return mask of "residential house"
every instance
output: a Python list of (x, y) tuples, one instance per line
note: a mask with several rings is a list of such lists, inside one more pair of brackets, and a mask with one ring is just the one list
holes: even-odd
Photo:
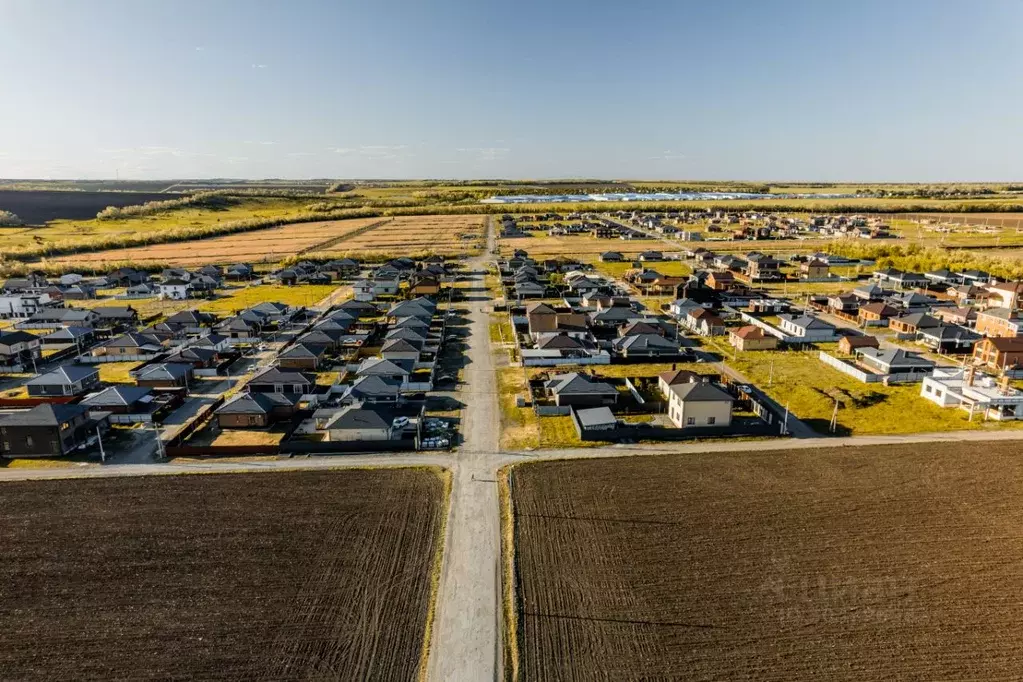
[(174, 388), (187, 387), (192, 377), (193, 365), (184, 363), (165, 363), (161, 362), (144, 366), (132, 372), (137, 386), (152, 388)]
[(652, 250), (648, 250), (640, 253), (637, 259), (642, 262), (657, 262), (665, 260), (663, 255), (660, 251)]
[(982, 336), (973, 331), (958, 325), (942, 323), (938, 326), (922, 329), (918, 332), (916, 341), (939, 353), (957, 354), (972, 353), (974, 346)]
[(409, 293), (416, 295), (435, 295), (440, 293), (441, 289), (441, 285), (440, 281), (437, 277), (429, 276), (414, 276), (410, 282)]
[(311, 343), (312, 339), (308, 339), (304, 341), (299, 341), (291, 345), (279, 354), (277, 360), (278, 366), (283, 369), (306, 370), (318, 370), (325, 357), (327, 346)]
[(857, 349), (856, 352), (858, 363), (876, 373), (887, 375), (892, 374), (928, 374), (935, 368), (935, 363), (915, 353), (899, 349), (877, 349), (868, 347)]
[(866, 326), (884, 326), (890, 319), (899, 315), (901, 311), (894, 307), (879, 301), (874, 301), (860, 306), (857, 313), (858, 319), (860, 323)]
[(193, 369), (208, 369), (216, 367), (219, 355), (218, 352), (210, 348), (196, 346), (179, 347), (175, 352), (163, 359), (163, 363), (186, 364), (191, 365)]
[(977, 374), (975, 368), (953, 368), (943, 367), (934, 369), (934, 373), (923, 379), (920, 396), (943, 407), (959, 407), (969, 412), (971, 420), (976, 413), (987, 419), (999, 421), (1023, 419), (1023, 393), (1009, 385), (1008, 376), (999, 381), (991, 377)]
[(768, 255), (757, 252), (747, 253), (746, 260), (745, 273), (751, 280), (758, 281), (770, 281), (784, 279), (780, 269), (782, 262)]
[(797, 337), (799, 342), (805, 343), (834, 341), (836, 337), (836, 331), (834, 326), (815, 317), (804, 314), (800, 315), (792, 314), (782, 314), (778, 316), (780, 329), (788, 336)]
[(15, 365), (30, 366), (33, 361), (41, 358), (41, 341), (38, 336), (22, 331), (0, 331), (0, 366), (10, 366)]
[(851, 294), (834, 294), (828, 298), (828, 307), (835, 311), (852, 315), (857, 313), (861, 299)]
[(1020, 336), (1023, 329), (1023, 319), (1016, 310), (1006, 307), (994, 307), (977, 311), (975, 331), (986, 336), (1003, 337), (1013, 337)]
[(915, 334), (925, 329), (938, 327), (942, 325), (942, 321), (926, 313), (915, 313), (910, 315), (889, 319), (889, 328), (894, 331), (901, 334)]
[(658, 389), (663, 395), (667, 396), (671, 386), (708, 380), (702, 375), (688, 370), (674, 369), (662, 373), (658, 375)]
[(91, 346), (95, 339), (96, 331), (91, 327), (62, 327), (49, 333), (42, 337), (43, 346), (74, 346), (82, 351)]
[(828, 279), (830, 275), (830, 267), (828, 263), (812, 257), (811, 259), (801, 264), (800, 269), (801, 278), (805, 280), (819, 280)]
[(708, 274), (705, 282), (706, 286), (715, 291), (726, 291), (732, 288), (735, 283), (735, 275), (730, 271), (716, 271)]
[(688, 308), (685, 319), (681, 320), (682, 324), (695, 333), (706, 337), (724, 335), (726, 330), (724, 321), (719, 316), (709, 309), (701, 307)]
[(344, 392), (341, 399), (341, 403), (351, 403), (389, 405), (399, 405), (402, 401), (401, 382), (378, 376), (364, 376), (356, 379)]
[(963, 307), (941, 308), (936, 309), (933, 313), (934, 316), (946, 323), (955, 324), (969, 328), (974, 328), (976, 323), (977, 315), (977, 310), (969, 306), (961, 306)]
[(670, 340), (657, 333), (645, 333), (621, 337), (613, 340), (612, 348), (618, 356), (626, 358), (634, 358), (638, 357), (651, 358), (662, 357), (666, 358), (677, 357), (683, 353), (678, 343)]
[(77, 326), (82, 327), (96, 327), (100, 318), (94, 310), (67, 308), (44, 308), (31, 315), (25, 323), (33, 325), (49, 325), (55, 327)]
[(989, 304), (993, 306), (1013, 309), (1017, 309), (1023, 307), (1023, 282), (1007, 282), (990, 285), (986, 288), (989, 294)]
[(158, 338), (152, 335), (134, 332), (129, 332), (108, 341), (99, 348), (100, 354), (113, 356), (124, 355), (134, 356), (145, 355), (152, 355), (165, 351), (164, 346)]
[(1009, 369), (1013, 370), (1023, 366), (1023, 337), (988, 337), (979, 340), (974, 347), (973, 354), (973, 362), (990, 370), (998, 372)]
[(226, 278), (231, 280), (240, 281), (246, 281), (252, 279), (254, 275), (254, 269), (249, 263), (237, 263), (230, 266), (226, 269)]
[(576, 418), (582, 430), (587, 432), (602, 431), (613, 431), (618, 425), (618, 420), (607, 406), (596, 407), (574, 410)]
[(954, 285), (961, 284), (963, 280), (959, 275), (945, 268), (940, 269), (924, 273), (924, 277), (931, 283), (942, 285)]
[(216, 318), (213, 314), (191, 310), (186, 310), (177, 312), (169, 316), (164, 322), (168, 327), (176, 331), (186, 334), (204, 334), (216, 323)]
[(75, 365), (66, 365), (30, 380), (25, 384), (29, 397), (59, 397), (80, 396), (95, 390), (100, 386), (99, 371), (94, 367)]
[(400, 383), (404, 387), (408, 385), (415, 364), (415, 360), (401, 359), (369, 358), (365, 358), (357, 368), (356, 375), (360, 377), (367, 376), (377, 376)]
[(9, 295), (0, 296), (0, 319), (21, 319), (30, 318), (40, 311), (58, 303), (48, 294), (13, 293)]
[(838, 345), (838, 351), (843, 354), (848, 355), (854, 355), (857, 350), (863, 348), (872, 348), (876, 349), (880, 347), (878, 339), (876, 337), (868, 335), (857, 335), (859, 336), (848, 335), (841, 338)]
[(668, 416), (678, 428), (697, 427), (726, 427), (731, 425), (734, 397), (716, 384), (701, 382), (674, 384), (669, 386), (665, 396), (668, 402)]
[(298, 396), (293, 393), (259, 392), (248, 392), (235, 395), (215, 411), (216, 419), (221, 429), (250, 428), (265, 428), (279, 421), (289, 419), (293, 416)]
[(602, 262), (621, 262), (625, 261), (624, 256), (621, 252), (613, 251), (608, 251), (600, 254), (599, 259)]
[(618, 390), (614, 387), (589, 375), (576, 372), (555, 375), (544, 382), (544, 389), (557, 406), (585, 406), (608, 405), (616, 404), (618, 399)]
[(38, 405), (29, 410), (0, 415), (0, 455), (7, 457), (56, 457), (69, 454), (93, 436), (100, 423), (90, 419), (84, 406), (46, 403)]
[(325, 433), (324, 441), (332, 442), (377, 441), (400, 440), (404, 433), (405, 428), (389, 408), (376, 405), (362, 405), (354, 403), (338, 410), (332, 411), (318, 424)]
[(871, 301), (869, 302), (882, 301), (893, 293), (876, 283), (869, 283), (855, 288), (849, 293), (864, 301)]
[(106, 388), (83, 399), (80, 404), (84, 406), (91, 412), (109, 412), (115, 414), (148, 414), (152, 412), (154, 404), (152, 391), (150, 388), (126, 385), (119, 385)]
[(756, 326), (752, 325), (748, 325), (729, 331), (729, 344), (741, 351), (773, 350), (777, 348), (779, 339), (775, 336), (766, 334), (763, 330)]
[(287, 393), (301, 395), (309, 393), (315, 384), (315, 375), (293, 370), (287, 370), (276, 367), (269, 367), (254, 375), (247, 385), (247, 389), (251, 392), (280, 393)]
[(172, 300), (184, 300), (190, 297), (191, 283), (183, 279), (177, 278), (171, 278), (158, 283), (159, 298), (163, 299)]

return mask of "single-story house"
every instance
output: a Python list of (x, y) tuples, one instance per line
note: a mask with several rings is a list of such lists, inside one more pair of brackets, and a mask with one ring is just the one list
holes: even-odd
[(587, 406), (616, 404), (618, 399), (618, 390), (613, 386), (588, 375), (577, 372), (555, 375), (544, 383), (544, 389), (558, 406)]
[(99, 371), (95, 367), (68, 364), (30, 380), (25, 384), (29, 397), (77, 396), (86, 394), (95, 390), (100, 387)]
[(748, 325), (729, 331), (729, 344), (741, 351), (771, 350), (777, 348), (779, 339), (772, 335), (766, 334), (763, 330), (756, 326), (752, 325)]
[(265, 428), (278, 421), (288, 419), (294, 414), (297, 395), (293, 393), (249, 392), (237, 394), (216, 410), (215, 414), (219, 425), (222, 429), (239, 428)]

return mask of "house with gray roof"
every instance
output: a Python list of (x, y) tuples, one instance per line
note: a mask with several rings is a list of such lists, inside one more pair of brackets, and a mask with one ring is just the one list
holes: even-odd
[(590, 375), (574, 372), (555, 375), (543, 383), (544, 390), (557, 406), (591, 406), (616, 404), (618, 399), (618, 390), (613, 386)]
[(77, 396), (86, 394), (100, 387), (99, 371), (95, 367), (69, 364), (60, 367), (52, 371), (29, 380), (25, 385), (30, 397)]

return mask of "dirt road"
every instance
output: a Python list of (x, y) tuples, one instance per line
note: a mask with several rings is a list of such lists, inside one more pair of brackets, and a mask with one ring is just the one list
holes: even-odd
[(487, 218), (487, 251), (467, 264), (473, 279), (467, 289), (470, 329), (468, 344), (468, 363), (464, 371), (465, 383), (456, 398), (464, 404), (462, 431), (464, 439), (460, 450), (455, 456), (457, 464), (453, 476), (445, 549), (429, 663), (429, 680), (495, 680), (500, 673), (500, 513), (496, 477), (500, 422), (495, 375), (489, 343), (489, 298), (484, 279), (494, 248), (493, 222)]

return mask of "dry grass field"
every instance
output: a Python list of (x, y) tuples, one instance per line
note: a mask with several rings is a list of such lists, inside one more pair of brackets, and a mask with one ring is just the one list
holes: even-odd
[(449, 256), (457, 256), (475, 252), (480, 248), (485, 217), (481, 215), (427, 215), (396, 217), (378, 228), (350, 239), (345, 239), (329, 249), (318, 251), (317, 255), (361, 257), (430, 254)]
[(517, 588), (518, 666), (521, 680), (895, 680), (918, 679), (965, 680), (1017, 679), (1023, 664), (1021, 589), (1023, 461), (1015, 444), (963, 443), (810, 450), (759, 454), (737, 453), (566, 461), (521, 465), (512, 470)]
[(100, 679), (321, 680), (413, 680), (418, 676), (431, 600), (431, 572), (440, 548), (445, 482), (436, 471), (410, 469), (172, 476), (4, 483), (0, 533), (5, 558), (0, 564), (0, 630), (5, 634), (0, 653), (0, 680)]
[(387, 219), (365, 218), (322, 222), (300, 223), (206, 239), (77, 254), (50, 260), (70, 265), (81, 264), (93, 265), (124, 262), (169, 264), (189, 266), (213, 263), (254, 262), (273, 262), (323, 245), (327, 246), (377, 224), (385, 223)]

